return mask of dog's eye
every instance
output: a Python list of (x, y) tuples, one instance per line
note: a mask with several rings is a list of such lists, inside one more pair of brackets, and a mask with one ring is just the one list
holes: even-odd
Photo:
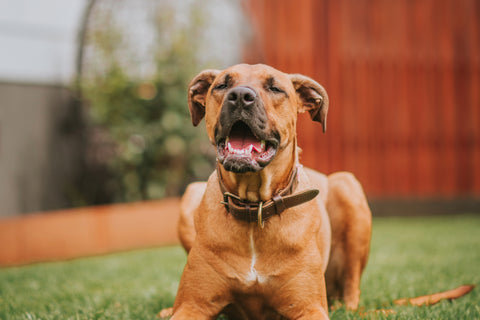
[(281, 89), (275, 86), (271, 86), (268, 88), (271, 92), (278, 93), (283, 93), (285, 92)]
[(222, 90), (227, 88), (227, 84), (225, 83), (221, 83), (223, 84), (219, 84), (212, 89), (216, 90)]

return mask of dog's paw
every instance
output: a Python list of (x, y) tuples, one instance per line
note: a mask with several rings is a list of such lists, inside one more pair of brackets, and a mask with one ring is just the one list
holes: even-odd
[(173, 308), (166, 308), (162, 310), (161, 310), (157, 316), (157, 317), (161, 319), (165, 319), (172, 316), (173, 314)]

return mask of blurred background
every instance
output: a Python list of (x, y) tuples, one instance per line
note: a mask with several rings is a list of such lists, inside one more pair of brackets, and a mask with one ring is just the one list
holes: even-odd
[(306, 74), (323, 84), (331, 98), (327, 134), (322, 134), (320, 126), (302, 115), (298, 127), (303, 164), (327, 173), (342, 170), (352, 171), (362, 183), (373, 207), (373, 215), (394, 214), (480, 212), (480, 2), (475, 0), (299, 0), (72, 0), (14, 1), (0, 0), (0, 217), (65, 208), (165, 198), (180, 195), (189, 182), (207, 178), (213, 168), (215, 154), (207, 139), (203, 126), (192, 128), (187, 106), (186, 88), (191, 78), (205, 68), (221, 69), (240, 62), (269, 64), (285, 72)]

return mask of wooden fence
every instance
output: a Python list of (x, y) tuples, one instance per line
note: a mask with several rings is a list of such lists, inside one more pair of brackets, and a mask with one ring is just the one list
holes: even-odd
[(445, 197), (480, 196), (480, 1), (472, 0), (403, 0), (399, 1), (381, 0), (245, 0), (245, 6), (255, 30), (255, 37), (245, 51), (246, 62), (264, 62), (286, 72), (298, 72), (312, 77), (324, 85), (330, 96), (330, 109), (327, 134), (323, 135), (318, 124), (312, 123), (307, 116), (302, 116), (299, 123), (299, 144), (304, 150), (302, 163), (327, 173), (339, 170), (353, 171), (362, 182), (368, 194), (375, 197)]
[(161, 200), (123, 204), (119, 204), (59, 210), (0, 219), (0, 267), (24, 264), (35, 262), (71, 259), (86, 256), (103, 254), (120, 251), (150, 247), (178, 244), (177, 233), (177, 224), (180, 204), (178, 198), (169, 198)]

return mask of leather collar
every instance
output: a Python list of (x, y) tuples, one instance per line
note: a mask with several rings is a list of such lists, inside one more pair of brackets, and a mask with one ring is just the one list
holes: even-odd
[(262, 229), (264, 226), (264, 222), (275, 215), (280, 215), (284, 210), (307, 202), (315, 198), (319, 193), (319, 189), (308, 189), (297, 193), (293, 193), (298, 184), (298, 170), (296, 166), (290, 177), (288, 185), (269, 200), (262, 202), (251, 202), (240, 199), (238, 196), (228, 192), (223, 182), (219, 168), (217, 167), (217, 172), (220, 188), (223, 195), (223, 201), (220, 202), (225, 205), (226, 210), (235, 218), (242, 221), (258, 223), (258, 224)]

